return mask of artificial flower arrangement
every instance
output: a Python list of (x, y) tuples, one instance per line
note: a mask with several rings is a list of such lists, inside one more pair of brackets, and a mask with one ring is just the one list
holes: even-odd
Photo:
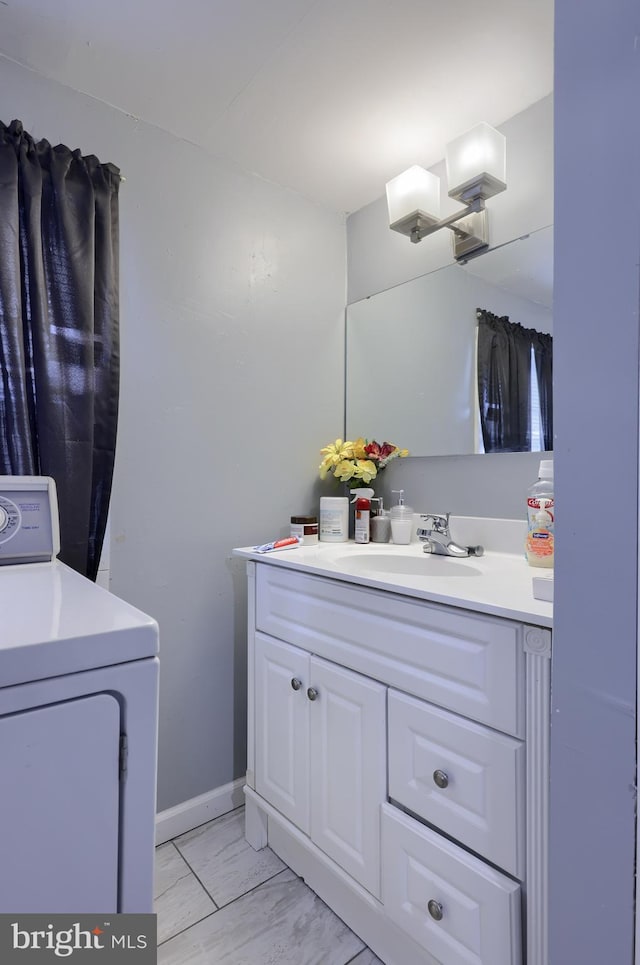
[(338, 482), (346, 483), (351, 486), (370, 483), (388, 463), (397, 457), (406, 457), (409, 453), (407, 449), (401, 449), (386, 441), (380, 444), (374, 440), (370, 442), (360, 437), (355, 441), (344, 441), (340, 439), (320, 450), (323, 459), (319, 467), (320, 476), (322, 480), (329, 474)]

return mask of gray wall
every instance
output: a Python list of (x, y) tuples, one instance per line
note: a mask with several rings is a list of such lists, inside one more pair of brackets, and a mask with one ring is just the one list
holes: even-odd
[[(526, 514), (526, 490), (537, 477), (540, 452), (403, 459), (391, 465), (377, 487), (389, 505), (391, 489), (404, 488), (406, 501), (417, 511), (448, 511), (458, 515), (498, 516), (508, 518), (524, 518)], [(507, 138), (507, 191), (488, 202), (491, 244), (499, 244), (553, 223), (553, 98), (551, 94), (508, 121), (500, 128)], [(407, 238), (389, 230), (385, 196), (347, 218), (348, 302), (352, 302), (453, 262), (449, 230), (443, 230), (413, 246)], [(442, 217), (459, 206), (446, 197), (443, 162), (431, 169), (442, 177)], [(399, 446), (405, 445), (402, 437), (391, 440)]]
[(346, 269), (344, 220), (270, 183), (230, 167), (183, 141), (0, 57), (0, 115), (6, 123), (18, 116), (33, 135), (64, 143), (118, 164), (127, 178), (121, 189), (122, 384), (120, 425), (112, 508), (112, 591), (158, 618), (161, 634), (159, 806), (161, 810), (240, 777), (245, 767), (245, 599), (243, 566), (230, 560), (231, 547), (265, 541), (288, 531), (289, 516), (316, 508), (319, 448), (340, 433), (343, 422), (343, 323)]
[[(640, 118), (635, 108), (640, 92), (640, 62), (636, 48), (640, 19), (637, 0), (585, 0), (577, 17), (574, 0), (556, 0), (556, 113), (555, 312), (557, 556), (553, 659), (551, 776), (550, 917), (550, 965), (631, 965), (633, 959), (637, 606), (638, 497), (639, 197), (636, 185), (640, 161)], [(616, 537), (608, 541), (598, 519), (614, 520)], [(599, 492), (607, 509), (598, 516)]]
[(393, 505), (398, 497), (391, 495), (391, 490), (405, 489), (405, 501), (417, 512), (450, 512), (456, 515), (526, 519), (526, 491), (536, 479), (541, 458), (545, 458), (544, 453), (510, 453), (502, 454), (474, 455), (400, 459), (390, 464), (381, 478), (383, 483), (376, 486), (376, 493), (383, 496), (387, 507)]

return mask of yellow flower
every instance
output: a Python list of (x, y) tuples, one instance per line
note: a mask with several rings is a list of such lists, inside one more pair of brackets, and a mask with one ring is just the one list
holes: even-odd
[(365, 460), (367, 457), (366, 449), (365, 448), (366, 444), (366, 440), (360, 436), (356, 441), (352, 443), (353, 453), (353, 457), (359, 460)]
[(354, 476), (361, 479), (367, 484), (377, 476), (377, 469), (372, 460), (357, 459)]
[(339, 482), (357, 482), (362, 481), (367, 485), (383, 470), (389, 461), (399, 456), (408, 456), (408, 449), (399, 450), (396, 446), (386, 442), (382, 446), (374, 441), (368, 443), (362, 436), (353, 441), (339, 439), (320, 450), (323, 458), (319, 468), (320, 478), (324, 480), (329, 473)]
[(352, 458), (353, 454), (352, 442), (336, 439), (334, 443), (327, 446), (320, 450), (324, 457), (319, 467), (320, 476), (323, 480), (329, 471), (345, 459)]
[(323, 448), (319, 451), (324, 455), (323, 463), (328, 466), (335, 465), (344, 459), (353, 457), (353, 444), (348, 441), (343, 442), (343, 439), (336, 439), (334, 443)]
[(342, 482), (346, 482), (356, 474), (356, 466), (352, 460), (348, 459), (344, 459), (334, 468), (334, 476)]

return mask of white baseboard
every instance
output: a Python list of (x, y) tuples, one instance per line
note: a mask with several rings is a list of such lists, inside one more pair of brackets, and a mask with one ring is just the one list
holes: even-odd
[(244, 795), (243, 790), (245, 779), (241, 778), (160, 812), (156, 816), (156, 845), (166, 842), (244, 804)]

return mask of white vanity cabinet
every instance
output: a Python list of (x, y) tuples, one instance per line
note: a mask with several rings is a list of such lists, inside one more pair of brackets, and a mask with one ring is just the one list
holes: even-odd
[(249, 719), (246, 836), (256, 849), (268, 843), (388, 965), (546, 965), (546, 891), (549, 662), (550, 630), (336, 578), (315, 575), (293, 567), (249, 561)]

